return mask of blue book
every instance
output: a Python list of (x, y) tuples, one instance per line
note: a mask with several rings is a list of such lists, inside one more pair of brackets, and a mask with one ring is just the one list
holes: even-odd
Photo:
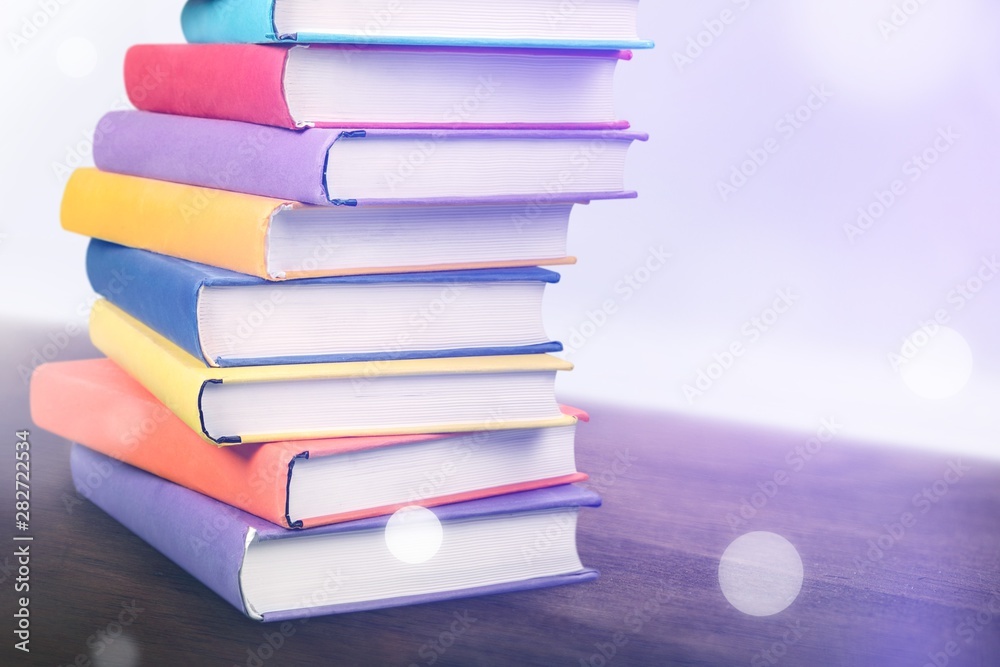
[(277, 283), (219, 268), (93, 239), (87, 251), (87, 273), (94, 291), (209, 366), (222, 367), (548, 353), (562, 351), (562, 345), (547, 338), (542, 323), (542, 298), (546, 284), (559, 282), (560, 274), (540, 268), (522, 268), (371, 275), (292, 280)]
[(225, 0), (188, 0), (182, 12), (182, 26), (186, 39), (192, 43), (263, 43), (283, 41), (310, 43), (382, 44), (423, 46), (615, 49), (651, 48), (652, 42), (638, 38), (636, 27), (639, 0), (589, 0), (585, 2), (553, 0), (424, 0), (415, 3), (396, 0)]

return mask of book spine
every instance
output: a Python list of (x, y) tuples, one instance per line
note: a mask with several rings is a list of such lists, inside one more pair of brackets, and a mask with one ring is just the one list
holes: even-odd
[(61, 221), (64, 229), (91, 237), (256, 276), (267, 279), (265, 247), (271, 217), (286, 201), (104, 172), (90, 168), (75, 170), (67, 183), (61, 207)]
[(181, 44), (177, 45), (136, 45), (128, 50), (125, 60), (125, 84), (129, 99), (138, 109), (178, 115), (241, 121), (294, 129), (297, 125), (290, 115), (284, 95), (284, 68), (288, 49), (277, 45), (213, 44)]
[(41, 365), (33, 374), (30, 389), (31, 414), (35, 425), (151, 473), (275, 523), (286, 527), (287, 475), (290, 460), (298, 453), (297, 449), (276, 444), (243, 446), (240, 450), (210, 446), (155, 398), (110, 361), (103, 359)]
[(105, 115), (99, 123), (94, 145), (94, 159), (97, 167), (105, 171), (320, 205), (329, 205), (323, 180), (328, 151), (338, 133), (322, 130), (297, 131), (247, 123), (131, 111), (114, 111)]
[(273, 18), (274, 0), (242, 0), (238, 2), (231, 0), (188, 0), (182, 11), (181, 18), (182, 29), (186, 40), (191, 43), (264, 43), (276, 40)]
[(161, 255), (131, 251), (122, 246), (95, 239), (88, 246), (86, 265), (89, 281), (95, 292), (170, 340), (194, 356), (210, 363), (203, 353), (200, 341), (197, 318), (198, 295), (202, 282), (200, 273), (178, 260), (171, 260)]
[(200, 395), (204, 385), (211, 377), (197, 360), (147, 327), (105, 300), (98, 300), (92, 308), (90, 320), (90, 337), (94, 345), (157, 398), (186, 424), (210, 442), (216, 442), (204, 433), (200, 408)]
[(71, 468), (73, 480), (78, 493), (89, 500), (246, 615), (238, 574), (244, 558), (249, 527), (239, 510), (183, 488), (76, 444), (71, 452)]

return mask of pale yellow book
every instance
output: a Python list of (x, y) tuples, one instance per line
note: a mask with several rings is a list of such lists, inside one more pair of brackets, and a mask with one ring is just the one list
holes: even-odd
[(569, 362), (543, 354), (219, 368), (211, 368), (153, 330), (103, 299), (92, 307), (90, 333), (93, 344), (139, 382), (204, 439), (217, 445), (348, 436), (442, 433), (572, 425), (576, 418), (563, 413), (555, 397), (556, 372), (573, 369)]

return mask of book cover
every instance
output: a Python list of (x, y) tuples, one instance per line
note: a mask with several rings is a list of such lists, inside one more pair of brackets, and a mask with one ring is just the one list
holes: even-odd
[[(260, 614), (249, 608), (241, 588), (241, 571), (247, 551), (253, 543), (385, 529), (389, 516), (383, 516), (297, 531), (289, 531), (262, 519), (76, 444), (71, 453), (72, 474), (77, 491), (247, 616), (266, 622), (408, 605), (455, 598), (531, 589), (592, 580), (598, 576), (596, 571), (585, 568), (573, 573), (504, 583), (488, 586), (303, 608)], [(442, 506), (433, 510), (442, 525), (470, 518), (572, 507), (599, 507), (600, 497), (573, 484)], [(87, 477), (102, 479), (101, 485), (88, 484)]]
[[(199, 304), (204, 288), (247, 287), (270, 287), (271, 291), (261, 291), (261, 298), (273, 297), (281, 287), (264, 280), (222, 269), (94, 239), (88, 247), (86, 263), (88, 278), (93, 289), (114, 304), (209, 366), (219, 367), (258, 366), (282, 364), (352, 362), (443, 357), (552, 353), (562, 351), (562, 345), (556, 342), (504, 347), (369, 351), (324, 355), (284, 355), (251, 359), (229, 356), (211, 357), (207, 355), (201, 337), (199, 322)], [(560, 274), (540, 268), (387, 274), (295, 280), (295, 286), (304, 286), (440, 284), (444, 285), (516, 282), (557, 283)]]
[[(287, 528), (305, 528), (391, 513), (404, 505), (385, 506), (294, 521), (289, 516), (289, 485), (296, 463), (302, 460), (439, 440), (452, 434), (380, 436), (248, 444), (237, 447), (217, 447), (208, 444), (130, 376), (106, 358), (42, 364), (32, 375), (30, 390), (31, 415), (35, 425), (109, 456)], [(428, 507), (585, 480), (587, 475), (579, 474), (484, 489), (453, 495), (422, 497), (410, 503)], [(583, 411), (563, 406), (563, 412), (582, 421), (589, 419)]]
[(559, 412), (557, 405), (553, 404), (553, 414), (550, 418), (528, 419), (490, 419), (475, 423), (443, 423), (430, 426), (412, 427), (398, 426), (376, 427), (359, 432), (334, 427), (317, 430), (265, 433), (210, 435), (206, 428), (201, 402), (207, 384), (245, 385), (250, 384), (275, 384), (337, 379), (364, 383), (385, 378), (407, 376), (447, 376), (464, 374), (549, 372), (571, 370), (572, 364), (546, 354), (310, 364), (224, 368), (209, 368), (181, 348), (107, 301), (99, 300), (93, 305), (90, 322), (90, 334), (92, 343), (145, 387), (191, 428), (201, 434), (207, 441), (219, 444), (231, 444), (363, 435), (391, 435), (420, 433), (463, 432), (504, 428), (537, 428), (573, 423), (574, 419)]

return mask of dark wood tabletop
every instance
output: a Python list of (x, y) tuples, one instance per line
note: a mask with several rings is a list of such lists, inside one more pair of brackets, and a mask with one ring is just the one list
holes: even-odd
[[(602, 571), (596, 583), (276, 624), (261, 624), (245, 618), (193, 578), (74, 492), (69, 473), (69, 443), (31, 425), (23, 372), (41, 357), (63, 360), (97, 355), (80, 334), (2, 322), (2, 422), (7, 443), (2, 513), (9, 546), (0, 555), (4, 625), (0, 664), (77, 665), (213, 665), (257, 667), (283, 665), (461, 665), (484, 667), (507, 665), (691, 665), (1000, 666), (1000, 463), (850, 441), (841, 429), (824, 443), (813, 433), (788, 433), (589, 403), (593, 421), (579, 429), (578, 467), (594, 476), (590, 485), (604, 495), (604, 507), (582, 513), (578, 541), (583, 562)], [(752, 531), (769, 531), (785, 537), (800, 554), (805, 575), (800, 594), (788, 608), (772, 616), (750, 616), (731, 606), (719, 586), (720, 557), (733, 540)], [(23, 428), (31, 432), (30, 655), (14, 650), (17, 570), (14, 518), (14, 443)]]

